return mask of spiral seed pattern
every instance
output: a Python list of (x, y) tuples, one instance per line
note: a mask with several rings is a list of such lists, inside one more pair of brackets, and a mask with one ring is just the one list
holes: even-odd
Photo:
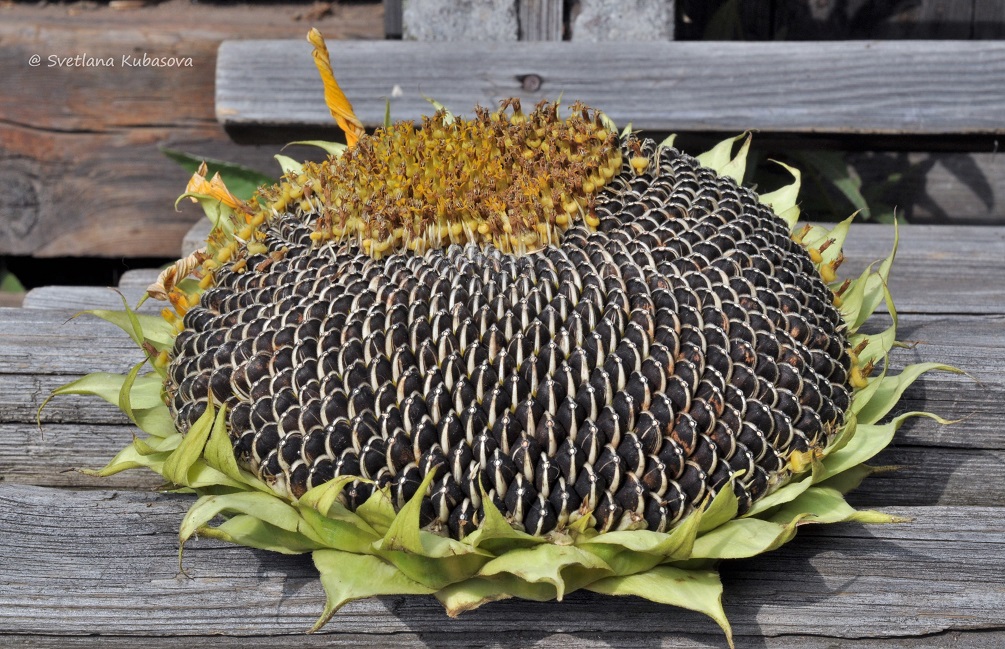
[(389, 488), (396, 509), (411, 499), (430, 470), (438, 473), (422, 500), (421, 524), (461, 537), (478, 528), (486, 496), (514, 525), (541, 536), (591, 512), (600, 531), (633, 527), (665, 531), (730, 483), (743, 511), (789, 476), (791, 453), (823, 448), (842, 424), (849, 404), (849, 357), (844, 327), (830, 291), (783, 221), (759, 203), (755, 194), (699, 165), (694, 158), (650, 142), (625, 141), (622, 170), (596, 197), (597, 231), (591, 232), (580, 222), (565, 231), (560, 244), (519, 256), (473, 245), (392, 254), (376, 261), (354, 245), (310, 241), (317, 214), (283, 213), (266, 223), (268, 252), (249, 257), (242, 273), (222, 268), (198, 305), (187, 312), (173, 351), (167, 384), (168, 404), (180, 429), (186, 431), (205, 410), (209, 398), (227, 405), (229, 429), (238, 461), (284, 493), (297, 496), (340, 475), (355, 477), (340, 497), (350, 510), (365, 502), (376, 488)]

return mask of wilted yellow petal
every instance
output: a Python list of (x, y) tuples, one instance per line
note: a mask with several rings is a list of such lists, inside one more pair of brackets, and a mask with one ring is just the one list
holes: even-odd
[[(206, 180), (205, 175), (207, 168), (205, 163), (201, 163), (199, 170), (193, 174), (186, 187), (186, 193), (193, 193), (207, 195), (212, 197), (220, 201), (232, 209), (237, 209), (242, 203), (227, 188), (219, 173), (216, 173), (210, 181)], [(196, 198), (192, 198), (193, 202), (196, 202)]]
[(205, 249), (199, 249), (185, 258), (177, 261), (172, 265), (164, 269), (159, 275), (156, 282), (147, 287), (147, 293), (151, 298), (168, 301), (169, 295), (179, 282), (195, 272), (208, 257)]
[(337, 83), (330, 64), (328, 51), (322, 35), (317, 29), (312, 28), (308, 34), (308, 40), (314, 47), (313, 56), (325, 88), (325, 101), (332, 115), (341, 129), (345, 132), (348, 146), (352, 147), (365, 132), (361, 122), (354, 113), (351, 104)]

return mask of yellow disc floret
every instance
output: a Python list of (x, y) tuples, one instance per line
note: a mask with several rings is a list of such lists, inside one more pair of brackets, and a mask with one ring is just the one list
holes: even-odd
[(375, 258), (407, 248), (419, 252), (452, 243), (491, 244), (506, 252), (521, 252), (557, 242), (557, 237), (581, 215), (589, 225), (593, 197), (620, 168), (622, 163), (617, 134), (604, 125), (597, 112), (576, 103), (569, 118), (560, 119), (557, 103), (540, 103), (530, 114), (523, 114), (518, 100), (510, 99), (496, 112), (478, 108), (474, 119), (455, 118), (442, 110), (423, 121), (420, 129), (410, 122), (401, 122), (363, 137), (343, 154), (320, 163), (304, 163), (302, 172), (260, 192), (268, 212), (307, 208), (318, 213), (313, 239), (319, 246), (330, 240), (353, 240)]

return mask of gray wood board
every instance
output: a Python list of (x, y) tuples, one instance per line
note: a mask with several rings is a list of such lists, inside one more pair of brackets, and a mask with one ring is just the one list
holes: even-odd
[[(379, 635), (377, 631), (370, 633), (345, 633), (337, 631), (323, 634), (260, 634), (255, 636), (215, 635), (205, 640), (216, 649), (271, 649), (285, 647), (308, 649), (319, 647), (368, 647), (373, 646), (469, 649), (473, 647), (495, 648), (532, 646), (538, 649), (567, 649), (571, 647), (589, 649), (631, 648), (690, 649), (725, 649), (726, 645), (722, 635), (709, 630), (677, 633), (647, 633), (640, 631), (591, 631), (583, 634), (571, 628), (555, 631), (524, 630), (514, 621), (501, 634), (499, 625), (493, 625), (480, 632), (452, 632), (448, 623), (434, 636), (424, 632), (402, 631)], [(1005, 631), (993, 630), (950, 631), (918, 637), (842, 638), (838, 641), (831, 637), (807, 635), (762, 636), (734, 635), (735, 646), (742, 649), (940, 649), (999, 649), (1005, 645)], [(18, 633), (15, 646), (36, 649), (73, 649), (96, 646), (111, 649), (143, 649), (147, 647), (170, 649), (191, 649), (194, 639), (186, 636), (35, 635)]]
[[(1005, 248), (1005, 226), (901, 225), (899, 229), (899, 245), (890, 285), (899, 313), (952, 313), (1005, 314)], [(892, 225), (872, 224), (854, 224), (844, 247), (847, 259), (838, 272), (841, 277), (856, 277), (867, 265), (885, 258), (893, 247), (894, 231)], [(208, 221), (202, 220), (193, 227), (186, 236), (181, 254), (185, 256), (201, 246), (210, 232)]]
[[(1005, 313), (1005, 266), (1000, 261), (1005, 258), (1005, 226), (955, 226), (948, 232), (943, 225), (926, 226), (902, 226), (897, 260), (891, 279), (891, 290), (901, 313)], [(121, 309), (121, 299), (115, 291), (99, 287), (47, 286), (31, 290), (24, 296), (23, 307), (33, 309)], [(892, 226), (858, 223), (852, 230), (846, 245), (847, 259), (839, 272), (844, 277), (855, 277), (869, 264), (884, 258), (892, 247), (894, 234)], [(118, 287), (134, 307), (144, 294), (146, 286), (156, 279), (156, 273), (152, 271), (131, 278)], [(197, 247), (204, 238), (205, 229), (198, 226), (190, 231), (185, 242)], [(166, 304), (162, 302), (149, 300), (140, 307), (143, 313), (158, 313)], [(153, 279), (146, 281), (152, 273)]]
[[(1005, 158), (995, 153), (895, 152), (872, 151), (867, 153), (852, 153), (844, 156), (848, 166), (861, 177), (862, 187), (870, 207), (875, 212), (893, 208), (910, 223), (975, 224), (1005, 224)], [(757, 135), (752, 146), (757, 147)]]
[(133, 288), (145, 290), (148, 286), (156, 281), (161, 271), (161, 268), (144, 268), (140, 269), (134, 269), (126, 271), (119, 279), (118, 287), (121, 289)]
[[(0, 556), (0, 569), (8, 576), (0, 585), (0, 627), (11, 641), (19, 634), (187, 636), (283, 636), (304, 631), (320, 612), (323, 598), (311, 561), (197, 539), (186, 547), (183, 575), (177, 568), (177, 526), (192, 497), (109, 491), (74, 491), (0, 484), (0, 543), (8, 550)], [(1005, 559), (1005, 508), (920, 507), (884, 510), (914, 519), (908, 524), (863, 526), (847, 524), (804, 529), (797, 539), (779, 551), (751, 560), (723, 564), (724, 605), (737, 633), (753, 639), (738, 646), (772, 646), (773, 636), (811, 634), (846, 638), (888, 637), (892, 639), (969, 630), (1003, 630), (1000, 565)], [(418, 634), (424, 642), (468, 640), (478, 645), (499, 634), (519, 633), (524, 640), (547, 639), (558, 633), (568, 639), (629, 636), (647, 643), (684, 634), (682, 646), (724, 646), (713, 623), (701, 616), (636, 599), (573, 593), (560, 603), (499, 602), (449, 621), (433, 597), (381, 597), (348, 604), (321, 634), (337, 644), (344, 634), (371, 642), (388, 642)]]
[[(126, 471), (107, 478), (98, 478), (81, 473), (80, 469), (98, 470), (131, 441), (135, 429), (128, 425), (62, 424), (46, 424), (41, 431), (32, 424), (4, 423), (0, 425), (0, 475), (4, 484), (10, 484), (97, 489), (153, 490), (163, 485), (163, 480), (152, 472), (142, 469)], [(939, 448), (904, 445), (907, 441), (901, 438), (869, 464), (897, 468), (868, 477), (849, 498), (858, 507), (905, 506), (1005, 506), (1005, 483), (1001, 479), (1001, 467), (1005, 461), (1005, 451), (963, 448)]]
[[(965, 418), (962, 423), (930, 438), (933, 427), (924, 421), (908, 425), (918, 443), (981, 448), (1004, 448), (1000, 435), (1000, 413), (1005, 387), (1001, 374), (1005, 346), (1005, 316), (928, 316), (914, 315), (901, 318), (898, 337), (918, 343), (911, 349), (895, 349), (892, 364), (895, 371), (909, 363), (937, 361), (955, 365), (968, 374), (930, 373), (908, 391), (905, 407), (924, 407), (950, 418)], [(132, 341), (115, 326), (90, 316), (67, 320), (67, 312), (46, 310), (0, 309), (0, 376), (9, 389), (0, 390), (0, 422), (35, 422), (35, 408), (49, 391), (61, 383), (92, 371), (125, 372), (142, 358)], [(111, 408), (81, 405), (85, 400), (80, 397), (64, 397), (47, 406), (43, 421), (113, 423), (121, 420), (106, 418)], [(966, 427), (966, 437), (957, 431)], [(874, 330), (884, 326), (877, 321)]]
[[(1005, 43), (978, 41), (717, 42), (615, 43), (444, 43), (333, 41), (330, 51), (337, 78), (362, 121), (369, 126), (382, 125), (388, 99), (394, 119), (416, 119), (429, 112), (428, 96), (463, 115), (475, 105), (492, 106), (512, 95), (531, 105), (542, 99), (580, 100), (602, 109), (621, 125), (630, 122), (637, 128), (667, 131), (742, 131), (748, 129), (790, 132), (901, 133), (937, 134), (1005, 131), (1000, 108), (1005, 102)], [(220, 47), (217, 64), (216, 111), (224, 125), (331, 125), (308, 43), (296, 41), (226, 41)], [(544, 81), (536, 92), (526, 92), (521, 80), (532, 73)], [(262, 101), (261, 88), (269, 88), (269, 101)]]
[[(1005, 504), (1005, 488), (999, 474), (1005, 448), (1005, 433), (1001, 426), (1005, 386), (1000, 374), (1005, 344), (1005, 318), (998, 316), (912, 316), (901, 323), (903, 337), (925, 341), (911, 350), (898, 350), (893, 362), (897, 369), (905, 364), (935, 359), (966, 368), (970, 377), (937, 372), (926, 375), (908, 391), (895, 412), (928, 410), (961, 422), (944, 427), (929, 419), (909, 420), (897, 435), (894, 448), (876, 460), (877, 464), (897, 464), (905, 468), (896, 473), (876, 476), (867, 481), (856, 495), (858, 504)], [(134, 430), (114, 406), (95, 398), (72, 396), (56, 398), (42, 412), (42, 430), (36, 426), (36, 411), (47, 394), (57, 386), (91, 369), (124, 373), (140, 356), (125, 335), (104, 321), (77, 319), (65, 323), (65, 315), (55, 311), (0, 310), (6, 333), (0, 336), (0, 474), (8, 482), (59, 486), (149, 488), (159, 481), (146, 472), (128, 472), (105, 483), (72, 471), (76, 468), (99, 468), (130, 440)], [(103, 354), (94, 348), (94, 339), (100, 339), (107, 348)]]
[[(131, 308), (135, 308), (139, 301), (146, 293), (145, 289), (132, 286), (120, 286), (118, 292), (109, 287), (77, 286), (54, 285), (35, 288), (27, 292), (21, 307), (28, 309), (77, 309), (82, 311), (92, 309), (121, 310), (123, 306), (120, 294), (124, 296)], [(166, 303), (148, 299), (138, 310), (143, 313), (159, 313)]]
[(519, 41), (561, 41), (563, 37), (563, 0), (519, 0), (518, 7)]

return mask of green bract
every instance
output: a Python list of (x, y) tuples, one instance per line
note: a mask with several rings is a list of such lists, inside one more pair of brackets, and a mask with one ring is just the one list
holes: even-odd
[[(897, 316), (887, 285), (897, 243), (889, 256), (851, 281), (843, 292), (840, 310), (861, 364), (884, 367), (855, 391), (843, 428), (821, 454), (809, 454), (790, 480), (758, 501), (741, 517), (733, 489), (724, 489), (666, 533), (635, 529), (599, 533), (589, 525), (589, 514), (546, 536), (534, 536), (513, 528), (488, 497), (483, 497), (484, 515), (479, 528), (459, 542), (419, 528), (420, 503), (436, 472), (430, 472), (414, 497), (396, 512), (389, 489), (379, 490), (353, 512), (339, 501), (339, 494), (353, 478), (343, 476), (313, 488), (298, 498), (282, 496), (236, 462), (224, 409), (212, 403), (184, 436), (177, 430), (162, 397), (162, 369), (141, 374), (145, 359), (124, 375), (93, 373), (58, 389), (53, 394), (93, 394), (119, 406), (146, 435), (136, 437), (103, 469), (89, 473), (102, 477), (136, 467), (148, 467), (169, 482), (199, 495), (179, 527), (180, 546), (196, 534), (281, 553), (311, 553), (328, 598), (314, 629), (320, 628), (347, 602), (380, 594), (433, 594), (452, 616), (495, 600), (517, 597), (540, 601), (558, 599), (579, 588), (610, 595), (633, 595), (700, 612), (714, 619), (731, 642), (730, 626), (721, 604), (722, 586), (714, 566), (718, 560), (752, 557), (774, 549), (792, 539), (800, 525), (849, 521), (894, 522), (893, 516), (850, 508), (843, 496), (872, 471), (865, 463), (888, 445), (899, 426), (910, 417), (925, 416), (944, 421), (929, 413), (911, 412), (884, 421), (907, 387), (927, 370), (957, 370), (934, 362), (909, 366), (899, 375), (888, 374), (886, 358), (896, 343)], [(799, 172), (790, 168), (795, 182), (760, 198), (795, 231), (800, 230), (803, 246), (821, 248), (818, 267), (838, 259), (851, 219), (829, 230), (817, 225), (803, 232), (798, 225)], [(125, 330), (149, 358), (170, 348), (176, 331), (161, 318), (134, 314), (127, 306), (123, 312), (91, 311)], [(749, 136), (735, 157), (730, 152), (741, 136), (722, 143), (698, 159), (719, 173), (740, 180), (744, 172)], [(201, 193), (198, 197), (223, 240), (235, 236), (229, 222), (233, 209)], [(890, 328), (868, 336), (858, 330), (883, 303), (893, 320)], [(279, 158), (285, 172), (299, 169), (294, 160)], [(329, 148), (337, 156), (344, 149)]]

